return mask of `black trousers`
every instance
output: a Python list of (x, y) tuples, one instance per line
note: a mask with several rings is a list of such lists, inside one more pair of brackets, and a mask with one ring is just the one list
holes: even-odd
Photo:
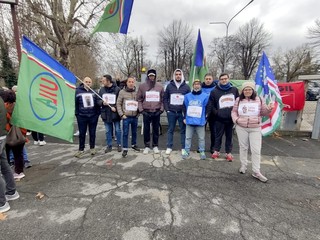
[(219, 152), (221, 148), (222, 142), (222, 138), (225, 133), (226, 140), (225, 141), (225, 152), (227, 153), (231, 153), (233, 146), (232, 136), (233, 130), (233, 122), (222, 122), (218, 120), (216, 120), (215, 123), (215, 141), (214, 150)]
[(92, 117), (86, 116), (82, 116), (76, 115), (77, 119), (79, 132), (79, 151), (83, 151), (85, 147), (85, 140), (86, 136), (87, 128), (89, 128), (89, 139), (90, 149), (91, 149), (95, 148), (96, 130), (99, 115), (91, 116)]
[(144, 126), (143, 127), (144, 143), (145, 147), (149, 147), (150, 149), (150, 124), (152, 124), (152, 147), (157, 147), (158, 145), (159, 134), (160, 116), (160, 112), (151, 112), (147, 113), (144, 113), (143, 116), (143, 122)]

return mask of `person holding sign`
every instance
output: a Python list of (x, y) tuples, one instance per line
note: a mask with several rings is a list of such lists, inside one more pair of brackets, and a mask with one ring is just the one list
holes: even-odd
[(83, 81), (80, 85), (76, 90), (75, 99), (75, 114), (77, 119), (79, 131), (79, 150), (74, 156), (80, 159), (84, 155), (85, 141), (86, 136), (87, 128), (89, 128), (89, 132), (90, 152), (91, 156), (96, 154), (95, 145), (96, 133), (96, 129), (100, 112), (100, 107), (98, 104), (98, 98), (91, 88), (92, 84), (91, 78), (85, 77)]
[(265, 116), (269, 115), (274, 107), (272, 102), (267, 107), (264, 101), (258, 96), (255, 90), (255, 83), (248, 81), (242, 84), (242, 90), (240, 96), (236, 100), (231, 113), (232, 119), (236, 126), (236, 130), (238, 138), (240, 150), (239, 149), (240, 156), (241, 166), (239, 170), (240, 173), (244, 174), (247, 169), (248, 157), (248, 152), (249, 146), (251, 151), (252, 169), (253, 173), (252, 176), (258, 179), (263, 182), (266, 182), (268, 179), (260, 173), (261, 145), (262, 141), (261, 126), (261, 116)]
[(121, 119), (117, 111), (116, 106), (116, 102), (120, 89), (112, 80), (111, 76), (107, 74), (102, 77), (102, 82), (103, 86), (100, 89), (99, 94), (103, 100), (100, 99), (98, 102), (101, 107), (101, 117), (104, 122), (105, 127), (106, 131), (106, 148), (105, 153), (112, 151), (112, 141), (113, 127), (115, 127), (115, 131), (117, 140), (117, 148), (118, 152), (122, 152), (121, 141), (121, 132), (120, 123)]
[(123, 137), (122, 135), (123, 151), (122, 156), (126, 158), (128, 151), (128, 142), (129, 128), (131, 124), (131, 132), (132, 136), (131, 143), (131, 147), (136, 151), (140, 151), (136, 144), (137, 142), (137, 137), (138, 115), (138, 103), (136, 100), (136, 89), (135, 85), (136, 81), (134, 77), (129, 77), (126, 82), (126, 86), (120, 91), (117, 101), (117, 110), (122, 120), (123, 128)]
[(205, 150), (205, 135), (206, 113), (206, 104), (207, 106), (209, 95), (201, 91), (201, 82), (199, 79), (195, 79), (193, 83), (193, 91), (185, 95), (184, 101), (185, 109), (186, 109), (184, 122), (186, 125), (186, 134), (185, 147), (182, 151), (182, 158), (187, 159), (190, 155), (191, 143), (194, 131), (196, 131), (198, 136), (198, 147), (200, 154), (200, 159), (206, 159)]
[(176, 122), (178, 121), (180, 132), (181, 149), (185, 149), (185, 131), (186, 127), (183, 121), (184, 117), (183, 116), (184, 106), (183, 101), (184, 103), (184, 95), (190, 92), (190, 88), (185, 82), (182, 70), (176, 69), (173, 75), (173, 79), (167, 86), (164, 95), (164, 108), (167, 113), (168, 125), (168, 130), (167, 145), (166, 154), (168, 155), (172, 152), (173, 142), (173, 135), (175, 130)]
[(137, 94), (138, 107), (139, 111), (143, 116), (143, 128), (144, 142), (145, 148), (143, 152), (144, 154), (148, 154), (150, 150), (150, 124), (152, 124), (152, 136), (153, 134), (152, 140), (153, 152), (158, 155), (160, 152), (158, 148), (159, 131), (160, 119), (160, 115), (164, 112), (163, 100), (164, 90), (161, 84), (156, 82), (156, 69), (149, 69), (147, 72), (147, 77), (145, 82), (140, 85)]
[(214, 115), (216, 121), (215, 124), (215, 138), (214, 151), (211, 158), (215, 159), (219, 157), (222, 140), (223, 135), (225, 134), (226, 138), (225, 142), (226, 160), (230, 162), (233, 161), (233, 156), (231, 153), (233, 145), (232, 140), (233, 124), (231, 116), (231, 112), (235, 102), (235, 100), (239, 95), (237, 87), (233, 87), (229, 81), (229, 76), (226, 72), (219, 75), (219, 81), (217, 85), (214, 90), (210, 93), (209, 102), (207, 108), (207, 112), (208, 116)]

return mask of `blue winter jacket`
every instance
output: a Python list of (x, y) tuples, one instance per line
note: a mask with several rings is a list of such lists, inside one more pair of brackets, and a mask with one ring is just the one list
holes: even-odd
[[(98, 99), (97, 95), (90, 90), (87, 90), (85, 89), (83, 84), (82, 84), (76, 89), (75, 100), (75, 115), (83, 116), (88, 117), (92, 117), (100, 114), (100, 107), (98, 104)], [(93, 104), (94, 105), (90, 106), (90, 101), (85, 105), (83, 102), (83, 94), (92, 95), (93, 100)], [(89, 97), (88, 101), (90, 99)]]
[[(186, 110), (186, 123), (187, 125), (191, 125), (204, 126), (206, 122), (206, 106), (208, 102), (209, 96), (208, 94), (201, 91), (197, 92), (192, 91), (192, 92), (189, 93), (185, 95), (184, 102), (184, 103)], [(192, 107), (190, 106), (201, 107), (202, 107), (201, 117), (200, 118), (196, 117), (188, 116), (188, 108)]]

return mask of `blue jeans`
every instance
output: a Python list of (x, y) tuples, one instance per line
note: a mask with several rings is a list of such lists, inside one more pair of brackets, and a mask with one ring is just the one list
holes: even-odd
[(185, 135), (186, 127), (183, 121), (183, 117), (182, 112), (175, 112), (169, 111), (168, 113), (167, 111), (168, 126), (168, 130), (167, 135), (168, 133), (167, 140), (167, 148), (171, 148), (172, 150), (173, 142), (173, 135), (175, 130), (176, 122), (178, 121), (179, 126), (180, 130), (180, 136), (181, 148), (184, 149), (185, 147)]
[(198, 148), (200, 152), (205, 150), (205, 126), (187, 125), (186, 128), (186, 134), (185, 149), (188, 153), (190, 152), (192, 137), (195, 130), (198, 136)]
[(127, 117), (127, 118), (122, 120), (123, 122), (123, 137), (122, 141), (123, 145), (123, 150), (128, 150), (128, 144), (129, 130), (131, 124), (131, 135), (132, 133), (131, 145), (136, 145), (137, 139), (137, 134), (138, 118), (136, 117)]
[(106, 131), (106, 146), (111, 147), (112, 147), (112, 143), (113, 127), (115, 127), (115, 131), (117, 139), (117, 145), (121, 145), (121, 134), (120, 121), (115, 121), (117, 122), (112, 122), (110, 123), (104, 122), (105, 127)]
[(12, 171), (8, 163), (6, 155), (4, 148), (5, 148), (5, 139), (1, 140), (0, 141), (0, 168), (1, 172), (0, 177), (0, 206), (3, 206), (6, 202), (5, 194), (11, 195), (15, 193), (16, 189), (16, 187)]

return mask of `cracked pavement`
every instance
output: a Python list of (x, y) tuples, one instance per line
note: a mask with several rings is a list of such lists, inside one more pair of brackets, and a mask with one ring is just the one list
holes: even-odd
[[(10, 202), (11, 210), (6, 213), (7, 218), (0, 222), (1, 239), (121, 239), (125, 240), (172, 239), (320, 239), (320, 157), (319, 142), (310, 140), (306, 141), (299, 138), (281, 137), (264, 139), (261, 169), (270, 180), (265, 184), (251, 177), (251, 164), (246, 174), (238, 174), (239, 161), (236, 138), (234, 144), (235, 161), (230, 163), (222, 159), (213, 160), (208, 157), (205, 161), (199, 159), (198, 154), (194, 151), (190, 160), (182, 160), (178, 148), (173, 151), (170, 156), (164, 155), (166, 135), (160, 137), (161, 154), (152, 154), (144, 155), (130, 150), (126, 158), (122, 158), (119, 152), (104, 153), (104, 130), (100, 124), (97, 141), (97, 154), (91, 157), (89, 152), (79, 160), (72, 156), (77, 151), (78, 143), (70, 144), (48, 137), (46, 146), (41, 147), (28, 144), (28, 153), (34, 167), (26, 170), (26, 178), (16, 183), (21, 199)], [(45, 194), (42, 199), (35, 198), (38, 192)], [(142, 140), (139, 134), (138, 144), (142, 147)], [(301, 152), (307, 150), (312, 153)]]

